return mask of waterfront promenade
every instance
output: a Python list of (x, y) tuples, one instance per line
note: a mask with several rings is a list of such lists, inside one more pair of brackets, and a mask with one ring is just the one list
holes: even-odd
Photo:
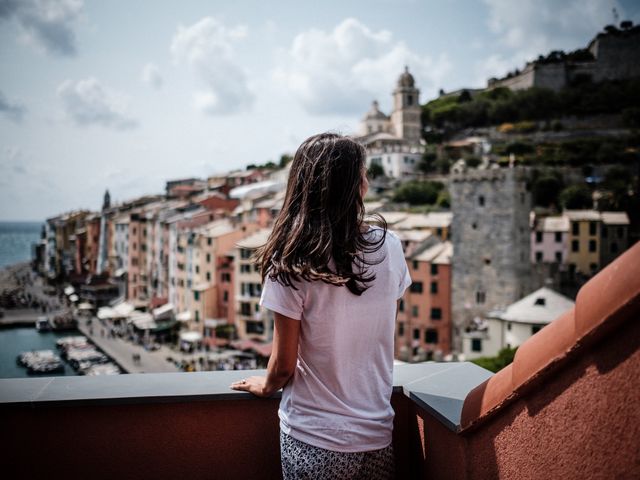
[[(81, 316), (78, 320), (78, 329), (115, 362), (127, 373), (164, 373), (181, 371), (175, 364), (166, 358), (170, 357), (176, 360), (182, 360), (182, 355), (165, 346), (161, 346), (157, 351), (147, 351), (141, 346), (133, 344), (117, 336), (113, 337), (107, 334), (107, 328), (101, 324), (94, 316), (90, 327), (89, 318)], [(134, 355), (139, 355), (140, 361), (134, 361)], [(103, 329), (105, 332), (104, 336), (100, 333)]]

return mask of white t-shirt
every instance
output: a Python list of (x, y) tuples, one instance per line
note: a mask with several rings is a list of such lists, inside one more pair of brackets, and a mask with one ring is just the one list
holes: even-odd
[[(325, 449), (347, 452), (367, 451), (384, 448), (391, 444), (394, 412), (391, 405), (396, 303), (411, 282), (400, 241), (396, 235), (388, 231), (385, 242), (378, 252), (366, 255), (368, 259), (384, 259), (381, 263), (368, 266), (367, 271), (377, 276), (361, 296), (354, 295), (348, 289), (319, 281), (307, 282), (303, 280), (294, 283), (298, 291), (266, 278), (260, 302), (265, 308), (302, 322), (300, 333), (297, 363), (294, 375), (284, 388), (278, 412), (282, 431), (301, 441)], [(367, 233), (370, 239), (382, 237), (382, 229), (371, 226)]]

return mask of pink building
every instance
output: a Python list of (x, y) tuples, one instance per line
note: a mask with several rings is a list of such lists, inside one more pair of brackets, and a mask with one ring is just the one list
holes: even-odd
[(534, 219), (531, 231), (531, 263), (557, 263), (561, 264), (566, 262), (567, 257), (569, 225), (569, 219), (564, 216), (555, 216)]

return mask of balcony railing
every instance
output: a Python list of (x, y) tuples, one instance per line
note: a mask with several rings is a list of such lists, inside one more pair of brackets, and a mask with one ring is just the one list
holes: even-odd
[[(0, 414), (6, 446), (3, 453), (15, 468), (13, 478), (44, 478), (58, 472), (68, 478), (207, 478), (242, 479), (279, 478), (280, 470), (277, 409), (279, 394), (270, 399), (258, 399), (247, 393), (230, 390), (229, 385), (234, 381), (253, 374), (265, 374), (260, 370), (153, 374), (132, 374), (107, 377), (59, 377), (0, 380)], [(399, 365), (394, 369), (394, 389), (392, 403), (396, 412), (394, 438), (398, 467), (398, 478), (409, 478), (419, 434), (415, 413), (419, 409), (441, 422), (443, 427), (455, 431), (459, 428), (463, 401), (469, 391), (491, 376), (489, 372), (471, 363), (431, 363)]]

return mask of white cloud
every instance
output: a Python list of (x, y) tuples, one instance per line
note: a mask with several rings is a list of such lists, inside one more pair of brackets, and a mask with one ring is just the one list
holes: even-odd
[(615, 7), (624, 20), (624, 11), (616, 0), (605, 2), (598, 0), (568, 0), (560, 2), (553, 0), (483, 0), (489, 9), (488, 26), (495, 37), (494, 47), (502, 49), (503, 53), (492, 53), (476, 63), (477, 82), (486, 85), (487, 77), (499, 77), (511, 70), (523, 68), (526, 62), (547, 54), (552, 50), (563, 50), (568, 51), (584, 47), (591, 38), (607, 24), (612, 23), (612, 8)]
[(58, 87), (58, 95), (62, 101), (66, 113), (76, 124), (81, 126), (96, 125), (121, 130), (137, 127), (138, 122), (130, 116), (128, 102), (126, 97), (101, 85), (97, 79), (91, 77), (75, 82), (67, 80)]
[(83, 6), (83, 0), (0, 0), (0, 19), (15, 19), (23, 30), (23, 37), (28, 43), (32, 43), (50, 53), (66, 56), (73, 56), (77, 51), (74, 25), (81, 14)]
[(203, 88), (194, 95), (194, 105), (200, 110), (211, 115), (232, 113), (248, 110), (253, 104), (254, 96), (248, 86), (246, 72), (235, 62), (235, 43), (247, 36), (247, 28), (243, 26), (228, 27), (212, 17), (206, 17), (188, 27), (180, 26), (172, 40), (170, 49), (176, 64), (185, 63), (196, 75)]
[(392, 33), (386, 30), (373, 31), (356, 19), (347, 18), (329, 32), (316, 29), (311, 29), (296, 36), (291, 46), (284, 55), (280, 65), (273, 72), (274, 80), (288, 88), (308, 112), (316, 114), (351, 113), (361, 113), (374, 97), (386, 101), (405, 65), (408, 65), (424, 98), (436, 93), (445, 75), (449, 72), (451, 65), (446, 55), (441, 55), (436, 58), (419, 54), (409, 49), (404, 42), (394, 39)]
[(154, 63), (149, 63), (144, 66), (141, 74), (141, 78), (142, 82), (152, 87), (157, 89), (161, 88), (163, 83), (163, 79), (159, 69)]
[(0, 94), (0, 113), (8, 118), (8, 119), (18, 123), (21, 121), (26, 110), (26, 108), (21, 104), (7, 99), (1, 91)]

